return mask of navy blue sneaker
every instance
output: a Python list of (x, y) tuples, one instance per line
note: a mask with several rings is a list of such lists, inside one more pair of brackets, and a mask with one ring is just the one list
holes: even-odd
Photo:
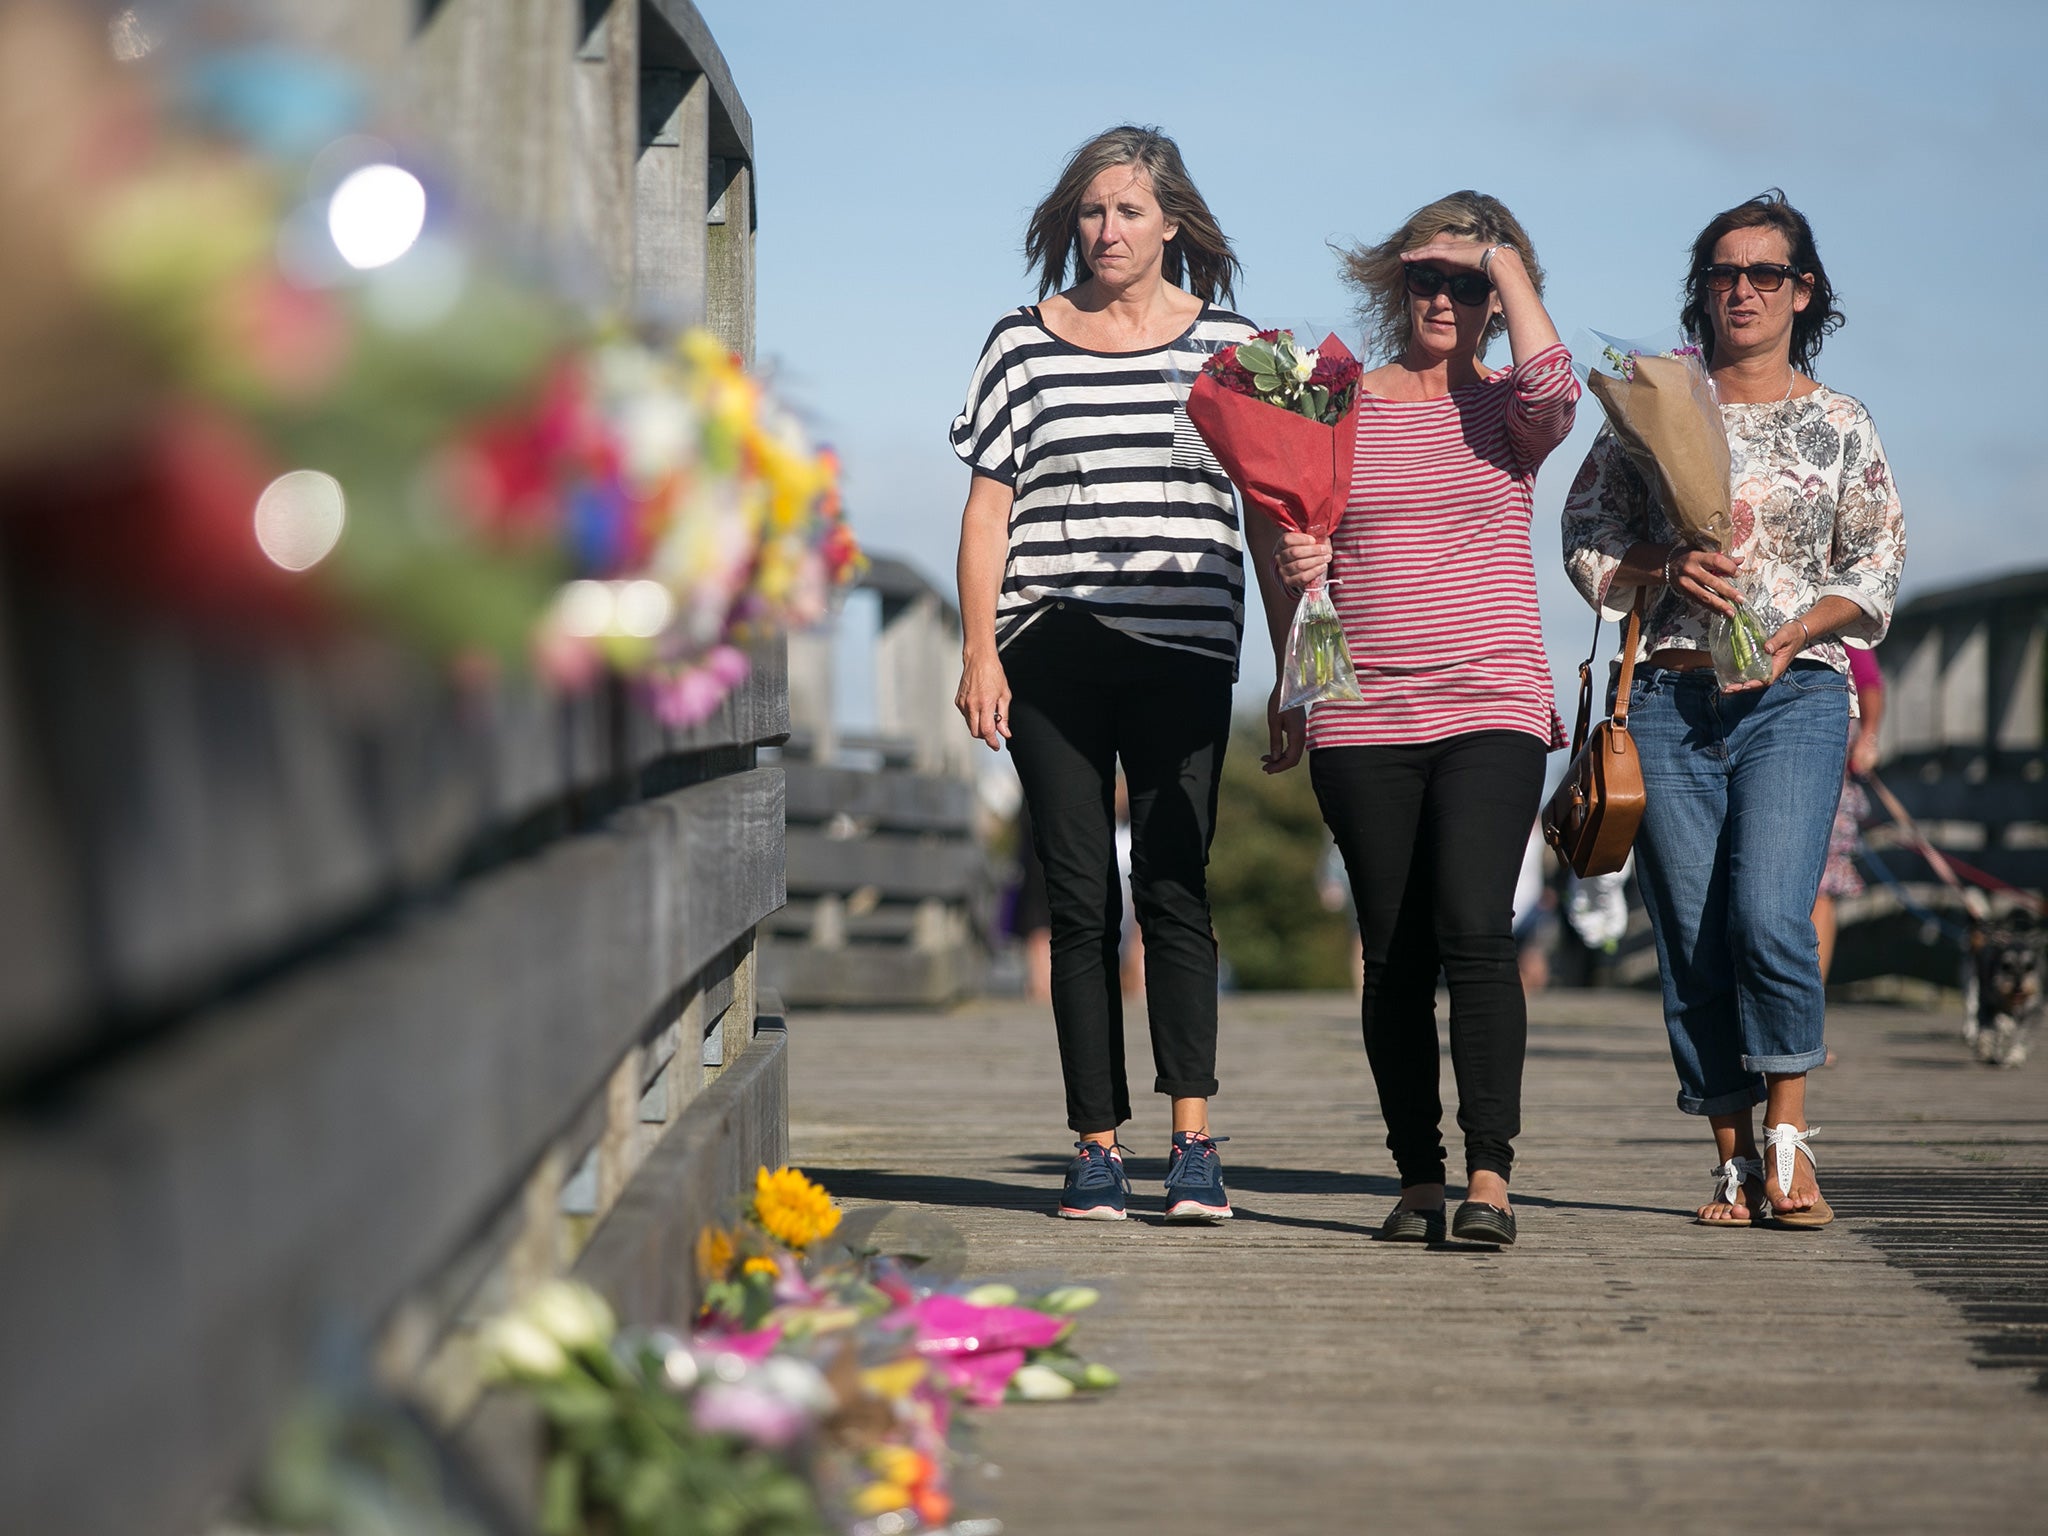
[(1084, 1138), (1076, 1143), (1078, 1155), (1069, 1166), (1057, 1213), (1062, 1218), (1089, 1220), (1122, 1220), (1126, 1218), (1130, 1184), (1118, 1151)]
[(1215, 1222), (1229, 1219), (1233, 1216), (1224, 1187), (1216, 1143), (1229, 1138), (1213, 1138), (1204, 1132), (1175, 1132), (1165, 1178), (1166, 1218), (1169, 1222)]

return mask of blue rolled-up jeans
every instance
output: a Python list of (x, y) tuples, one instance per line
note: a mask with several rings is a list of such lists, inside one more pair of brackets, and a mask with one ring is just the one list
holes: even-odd
[(1795, 662), (1777, 683), (1760, 692), (1723, 694), (1712, 672), (1639, 668), (1631, 687), (1629, 724), (1639, 747), (1647, 806), (1635, 847), (1638, 882), (1657, 944), (1667, 1030), (1680, 1084), (1678, 1107), (1691, 1115), (1735, 1114), (1765, 1099), (1764, 1073), (1801, 1073), (1824, 1063), (1824, 997), (1812, 917), (1846, 762), (1849, 698), (1846, 677), (1819, 663)]

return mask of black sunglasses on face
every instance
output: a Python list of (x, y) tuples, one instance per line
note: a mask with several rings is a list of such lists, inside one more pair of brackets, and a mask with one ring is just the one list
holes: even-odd
[(1719, 294), (1732, 291), (1738, 277), (1746, 277), (1754, 290), (1760, 294), (1777, 292), (1788, 279), (1796, 279), (1801, 275), (1794, 267), (1781, 264), (1758, 264), (1743, 266), (1728, 264), (1713, 264), (1702, 268), (1701, 275), (1708, 289)]
[(1422, 265), (1410, 265), (1405, 269), (1404, 278), (1407, 293), (1418, 297), (1433, 298), (1447, 288), (1454, 302), (1470, 308), (1483, 304), (1492, 290), (1490, 282), (1485, 276), (1477, 273), (1448, 274), (1436, 268)]

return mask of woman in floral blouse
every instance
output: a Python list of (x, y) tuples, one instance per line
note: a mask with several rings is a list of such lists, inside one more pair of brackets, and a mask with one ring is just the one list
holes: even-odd
[[(1647, 588), (1647, 608), (1629, 716), (1642, 761), (1648, 805), (1636, 847), (1640, 887), (1656, 940), (1681, 1111), (1709, 1117), (1717, 1144), (1716, 1190), (1697, 1218), (1706, 1225), (1822, 1226), (1833, 1217), (1816, 1183), (1806, 1111), (1806, 1072), (1824, 1063), (1823, 990), (1811, 917), (1842, 781), (1851, 704), (1845, 645), (1874, 646), (1889, 624), (1906, 547), (1899, 501), (1872, 420), (1862, 404), (1810, 377), (1824, 337), (1843, 323), (1807, 220), (1775, 190), (1716, 216), (1695, 240), (1680, 323), (1707, 358), (1731, 446), (1734, 540), (1728, 553), (1699, 552), (1682, 542), (1615, 441), (1603, 431), (1579, 472), (1562, 517), (1567, 570), (1583, 595), (1610, 617), (1621, 618)], [(1708, 623), (1740, 593), (1772, 632), (1770, 681), (1720, 689), (1707, 650)], [(1764, 1103), (1764, 1160), (1751, 1116)]]

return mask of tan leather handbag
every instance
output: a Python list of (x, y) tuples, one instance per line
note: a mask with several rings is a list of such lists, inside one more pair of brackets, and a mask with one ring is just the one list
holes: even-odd
[(1542, 824), (1545, 840), (1581, 878), (1619, 871), (1626, 861), (1644, 812), (1645, 793), (1639, 756), (1627, 723), (1630, 688), (1639, 638), (1642, 603), (1639, 597), (1626, 622), (1615, 706), (1611, 716), (1588, 732), (1600, 625), (1597, 619), (1592, 651), (1580, 669), (1581, 687), (1570, 761), (1563, 780), (1543, 811)]

